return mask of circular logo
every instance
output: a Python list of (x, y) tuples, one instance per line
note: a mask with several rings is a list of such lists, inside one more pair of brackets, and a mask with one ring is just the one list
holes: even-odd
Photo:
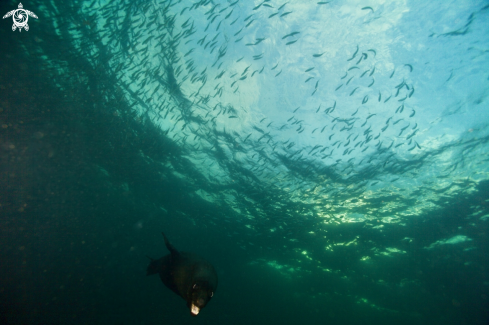
[(3, 19), (7, 18), (11, 16), (12, 16), (13, 20), (12, 31), (19, 30), (19, 32), (24, 28), (27, 32), (29, 29), (29, 27), (27, 23), (28, 21), (28, 17), (30, 16), (37, 19), (37, 15), (31, 11), (23, 9), (23, 5), (19, 2), (18, 9), (9, 11), (8, 13), (3, 16)]
[(13, 17), (14, 24), (19, 28), (23, 28), (27, 23), (28, 19), (28, 15), (24, 9), (17, 9), (14, 14)]

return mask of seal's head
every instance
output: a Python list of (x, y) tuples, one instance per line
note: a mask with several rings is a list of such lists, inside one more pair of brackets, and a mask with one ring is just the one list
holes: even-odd
[(202, 308), (204, 308), (209, 301), (210, 301), (214, 294), (215, 289), (209, 282), (205, 281), (199, 281), (194, 283), (188, 295), (187, 305), (189, 308), (192, 316), (197, 316)]

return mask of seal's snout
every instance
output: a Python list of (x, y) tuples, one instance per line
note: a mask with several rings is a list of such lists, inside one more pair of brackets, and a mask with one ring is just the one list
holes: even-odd
[(191, 304), (191, 306), (190, 311), (192, 316), (197, 316), (200, 311), (200, 308), (194, 304)]

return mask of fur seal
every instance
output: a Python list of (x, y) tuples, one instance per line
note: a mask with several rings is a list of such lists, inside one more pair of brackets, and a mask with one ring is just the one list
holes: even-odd
[(185, 300), (192, 316), (197, 316), (202, 308), (204, 308), (213, 296), (217, 288), (218, 280), (216, 272), (213, 266), (207, 261), (198, 255), (191, 253), (178, 251), (168, 240), (164, 233), (162, 233), (167, 248), (171, 253), (157, 260), (150, 258), (151, 262), (147, 268), (147, 275), (159, 274), (162, 281), (166, 286)]

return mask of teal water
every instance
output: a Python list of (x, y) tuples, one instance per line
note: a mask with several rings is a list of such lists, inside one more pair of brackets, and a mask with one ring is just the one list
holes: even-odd
[[(11, 324), (487, 324), (489, 320), (488, 226), (489, 222), (489, 106), (489, 3), (485, 1), (259, 1), (31, 1), (22, 4), (39, 17), (28, 19), (29, 30), (12, 31), (12, 16), (0, 21), (0, 322)], [(190, 316), (183, 300), (164, 287), (157, 276), (146, 277), (147, 255), (155, 258), (167, 254), (160, 232), (164, 230), (176, 248), (200, 254), (215, 265), (220, 284), (211, 302), (196, 319)], [(19, 5), (9, 0), (0, 4), (2, 16)]]

